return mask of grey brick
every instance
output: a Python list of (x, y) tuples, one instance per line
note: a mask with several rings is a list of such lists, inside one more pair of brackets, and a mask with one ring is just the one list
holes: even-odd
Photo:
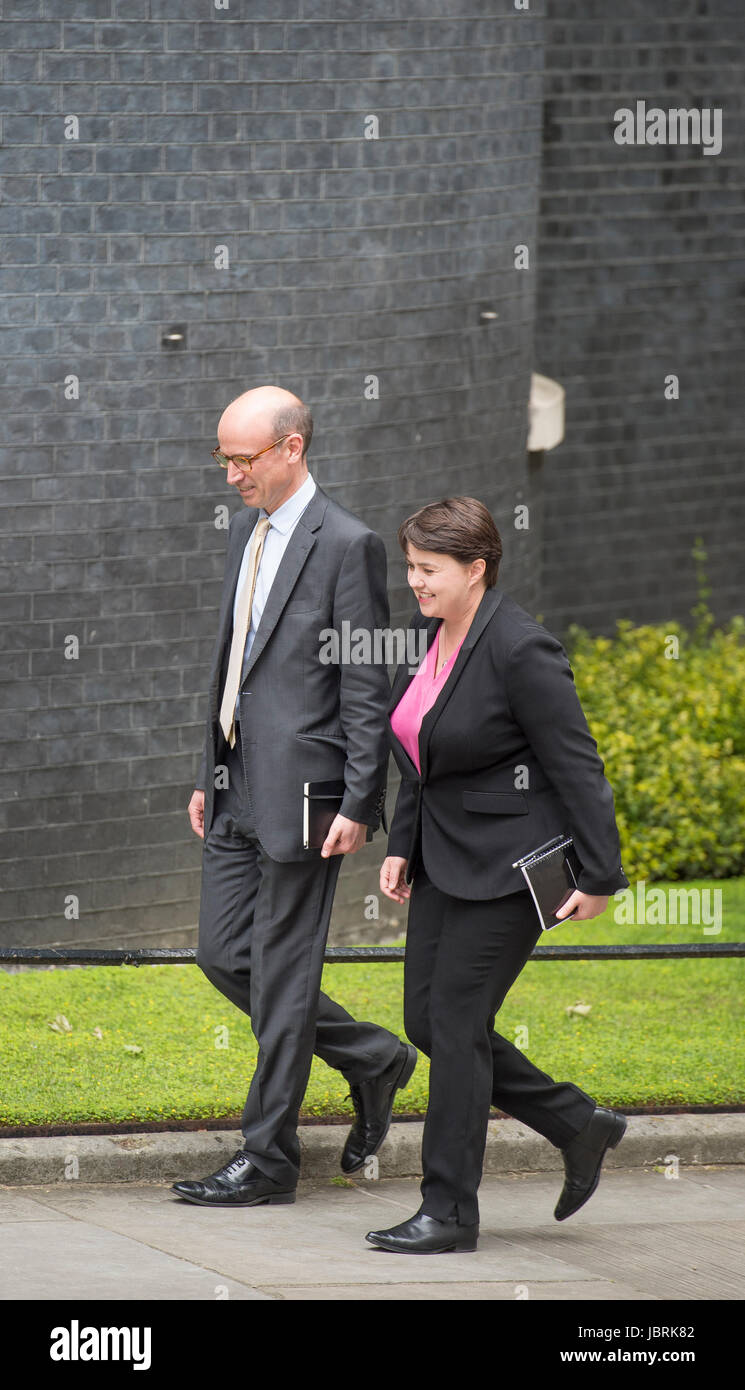
[(3, 676), (9, 682), (18, 682), (30, 680), (32, 667), (31, 654), (27, 652), (19, 651), (5, 654), (3, 660)]
[(104, 176), (69, 173), (54, 177), (42, 177), (39, 184), (41, 197), (45, 201), (53, 203), (77, 202), (98, 202), (106, 199), (108, 195), (108, 181)]
[(128, 19), (126, 23), (116, 24), (116, 22), (99, 26), (99, 42), (102, 48), (121, 48), (131, 51), (158, 49), (162, 43), (162, 34), (159, 26), (147, 23), (138, 23)]
[[(96, 49), (97, 35), (95, 24), (80, 22), (73, 22), (70, 18), (69, 8), (64, 16), (66, 21), (62, 29), (63, 39), (63, 45), (66, 52), (74, 52), (79, 50)], [(95, 16), (87, 15), (83, 16), (79, 14), (76, 6), (75, 20), (79, 21), (84, 18), (88, 19)], [(56, 49), (62, 46), (58, 43), (49, 46)]]
[(121, 144), (100, 147), (96, 153), (96, 173), (145, 173), (155, 171), (161, 168), (162, 161), (161, 150), (155, 145), (138, 145)]
[(12, 145), (0, 150), (0, 171), (6, 175), (21, 173), (53, 172), (57, 170), (58, 155), (56, 151), (50, 148), (33, 145)]
[[(196, 42), (197, 27), (193, 24), (169, 22), (165, 31), (165, 46), (169, 53), (178, 51), (180, 59), (185, 58), (187, 62), (193, 58), (201, 58), (203, 51), (202, 46)], [(166, 74), (162, 71), (156, 75), (163, 76)]]
[(129, 21), (133, 19), (138, 20), (146, 20), (150, 18), (150, 0), (113, 0), (113, 18)]
[[(184, 86), (187, 82), (191, 85), (208, 80), (212, 77), (212, 62), (209, 55), (174, 53), (175, 54), (154, 55), (148, 59), (148, 81), (169, 84), (179, 82)], [(194, 105), (193, 101), (188, 101), (185, 111), (190, 114)], [(166, 103), (164, 90), (163, 111), (171, 110)], [(153, 115), (152, 120), (159, 119)]]
[[(115, 83), (100, 86), (97, 90), (98, 111), (115, 113), (130, 112), (137, 114), (148, 113), (159, 113), (162, 109), (162, 91), (158, 86), (139, 83), (131, 87)], [(133, 76), (129, 73), (128, 80), (133, 81)]]
[(93, 219), (93, 209), (82, 205), (70, 205), (60, 206), (57, 210), (57, 227), (61, 235), (85, 236), (94, 230)]
[[(43, 54), (40, 76), (50, 82), (69, 81), (79, 81), (83, 83), (101, 83), (109, 81), (112, 76), (112, 63), (110, 55), (94, 53), (87, 51), (78, 53), (49, 50)], [(92, 37), (92, 30), (88, 30), (87, 38)], [(74, 47), (85, 48), (82, 42)]]
[(144, 52), (137, 53), (118, 50), (112, 50), (110, 54), (112, 66), (113, 82), (119, 84), (144, 84), (149, 82), (152, 64), (157, 55)]
[[(202, 20), (204, 16), (204, 7), (201, 0), (179, 0), (179, 20)], [(169, 0), (150, 0), (150, 17), (154, 20), (173, 20), (173, 7)], [(217, 14), (214, 23), (219, 24), (223, 17)]]
[(12, 52), (17, 49), (24, 50), (32, 48), (60, 48), (62, 29), (58, 22), (47, 22), (35, 17), (32, 23), (0, 22), (0, 52)]
[(49, 107), (49, 88), (43, 82), (32, 82), (6, 83), (4, 90), (0, 91), (0, 113), (7, 113), (13, 117), (18, 117), (22, 113), (48, 115)]
[(179, 83), (169, 82), (164, 87), (164, 111), (169, 112), (176, 112), (193, 113), (197, 108), (195, 96), (195, 85), (191, 83)]

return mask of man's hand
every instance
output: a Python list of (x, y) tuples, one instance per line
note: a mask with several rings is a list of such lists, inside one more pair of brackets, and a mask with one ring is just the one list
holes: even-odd
[(366, 841), (367, 824), (356, 822), (337, 813), (321, 850), (321, 857), (328, 857), (334, 854), (356, 853)]
[(588, 920), (602, 914), (608, 906), (609, 897), (592, 895), (576, 890), (560, 910), (556, 911), (555, 915), (562, 920), (571, 915), (574, 921)]
[(204, 838), (204, 813), (205, 795), (204, 791), (196, 789), (193, 793), (187, 809), (188, 811), (192, 829), (200, 838)]
[(401, 903), (410, 897), (411, 886), (405, 882), (405, 875), (408, 859), (388, 855), (384, 861), (380, 871), (380, 888), (384, 894), (395, 901)]

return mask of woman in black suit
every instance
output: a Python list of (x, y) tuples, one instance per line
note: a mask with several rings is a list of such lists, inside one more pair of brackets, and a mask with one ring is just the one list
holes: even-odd
[(422, 1204), (415, 1216), (391, 1229), (367, 1233), (370, 1243), (388, 1250), (417, 1253), (477, 1249), (478, 1198), (490, 1105), (494, 1105), (535, 1129), (562, 1151), (566, 1178), (554, 1215), (561, 1221), (578, 1209), (596, 1189), (606, 1148), (617, 1145), (627, 1125), (624, 1116), (603, 1108), (575, 1084), (554, 1081), (494, 1029), (495, 1014), (542, 933), (535, 906), (515, 861), (558, 834), (571, 833), (581, 865), (577, 888), (559, 915), (585, 921), (605, 911), (610, 895), (629, 885), (621, 865), (613, 795), (575, 690), (564, 646), (496, 585), (502, 544), (489, 510), (474, 498), (457, 497), (426, 505), (401, 525), (398, 539), (407, 557), (409, 582), (420, 604), (411, 627), (425, 629), (427, 654), (414, 676), (406, 665), (396, 672), (389, 707), (392, 747), (402, 778), (380, 880), (382, 892), (399, 903), (409, 899), (404, 992), (405, 1026), (409, 1039), (431, 1059), (429, 1099), (422, 1148)]

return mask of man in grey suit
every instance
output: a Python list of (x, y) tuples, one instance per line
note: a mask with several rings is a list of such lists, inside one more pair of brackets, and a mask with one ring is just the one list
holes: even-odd
[[(319, 488), (306, 468), (313, 419), (300, 398), (275, 386), (247, 390), (227, 407), (219, 420), (217, 458), (245, 505), (230, 521), (224, 585), (210, 679), (205, 751), (189, 810), (192, 829), (204, 839), (197, 963), (216, 987), (251, 1018), (259, 1054), (242, 1117), (243, 1146), (225, 1166), (204, 1180), (173, 1183), (178, 1196), (202, 1205), (243, 1206), (294, 1201), (299, 1169), (298, 1117), (314, 1052), (346, 1078), (357, 1115), (340, 1160), (343, 1172), (356, 1172), (381, 1145), (389, 1127), (396, 1090), (408, 1083), (416, 1062), (416, 1050), (383, 1027), (358, 1022), (320, 990), (324, 953), (341, 855), (358, 851), (383, 813), (388, 752), (386, 714), (390, 686), (384, 665), (332, 663), (321, 659), (323, 629), (387, 628), (386, 551), (380, 538)], [(342, 778), (347, 789), (321, 851), (303, 847), (303, 782)]]

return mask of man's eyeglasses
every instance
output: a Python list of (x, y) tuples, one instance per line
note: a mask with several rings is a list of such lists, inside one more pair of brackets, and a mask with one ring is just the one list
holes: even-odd
[(269, 451), (288, 438), (291, 434), (287, 434), (253, 455), (240, 455), (231, 456), (227, 455), (218, 448), (211, 451), (212, 456), (221, 467), (227, 469), (231, 461), (243, 471), (251, 471), (253, 462), (263, 454)]

